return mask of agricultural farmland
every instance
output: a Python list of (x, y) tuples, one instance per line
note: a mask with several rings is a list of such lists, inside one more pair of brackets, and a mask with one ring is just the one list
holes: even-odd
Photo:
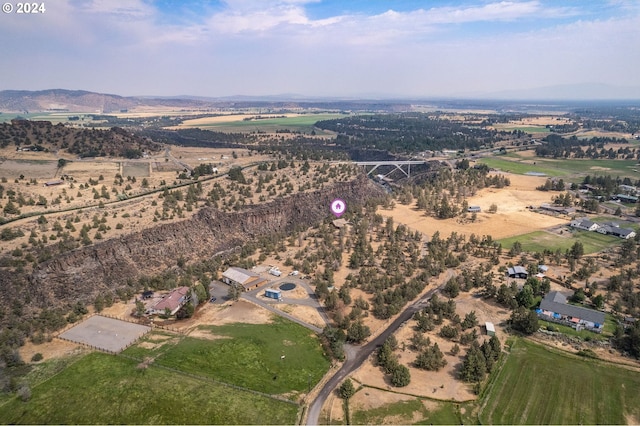
[(516, 339), (512, 345), (510, 354), (490, 385), (481, 409), (479, 419), (482, 424), (637, 424), (640, 417), (640, 373), (621, 368), (595, 360), (578, 357), (547, 348), (523, 339)]
[(119, 356), (114, 356), (96, 352), (85, 356), (55, 376), (33, 387), (31, 398), (27, 403), (15, 398), (0, 407), (0, 417), (5, 423), (20, 424), (229, 424), (294, 424), (298, 409), (297, 405), (217, 384), (205, 379), (158, 367), (140, 368), (136, 360)]
[(591, 254), (620, 244), (623, 240), (618, 237), (610, 235), (606, 235), (594, 232), (574, 230), (565, 232), (561, 234), (545, 231), (537, 231), (525, 234), (502, 239), (499, 241), (506, 250), (510, 249), (516, 241), (520, 243), (524, 251), (535, 252), (542, 252), (546, 250), (556, 251), (558, 248), (563, 252), (571, 247), (576, 242), (582, 242), (585, 254)]
[(634, 160), (624, 160), (618, 159), (614, 160), (602, 159), (557, 159), (532, 157), (532, 151), (521, 153), (511, 153), (507, 155), (496, 157), (479, 159), (479, 162), (500, 170), (517, 174), (540, 173), (550, 177), (565, 177), (580, 178), (589, 175), (608, 175), (624, 177), (627, 176), (636, 179), (640, 177), (636, 171), (638, 162)]
[(313, 130), (318, 134), (330, 134), (332, 133), (321, 131), (313, 126), (317, 121), (326, 120), (344, 117), (344, 114), (332, 113), (320, 113), (318, 114), (286, 114), (226, 115), (214, 117), (201, 118), (185, 121), (180, 125), (175, 128), (199, 128), (232, 133), (241, 132), (245, 133), (250, 132), (257, 132), (274, 133), (285, 129), (291, 132), (311, 133)]
[[(88, 354), (56, 375), (32, 385), (32, 398), (26, 403), (15, 398), (0, 407), (0, 418), (9, 423), (45, 424), (104, 423), (172, 424), (176, 423), (209, 424), (294, 424), (298, 413), (298, 397), (319, 381), (329, 366), (316, 337), (303, 327), (280, 318), (274, 318), (270, 324), (229, 324), (222, 326), (202, 326), (211, 335), (209, 339), (194, 338), (165, 332), (153, 332), (118, 356), (95, 353)], [(66, 404), (57, 404), (62, 397)], [(86, 410), (88, 406), (98, 409)]]

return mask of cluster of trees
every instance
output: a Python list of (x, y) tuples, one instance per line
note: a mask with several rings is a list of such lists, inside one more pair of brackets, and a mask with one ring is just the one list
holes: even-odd
[(487, 373), (491, 372), (493, 368), (500, 356), (501, 352), (501, 345), (499, 340), (496, 336), (492, 336), (489, 340), (480, 345), (474, 340), (464, 357), (461, 369), (459, 375), (462, 380), (469, 382), (481, 382), (485, 377)]
[(496, 131), (477, 126), (469, 126), (462, 122), (447, 119), (421, 113), (403, 113), (399, 114), (385, 114), (353, 116), (330, 120), (318, 121), (315, 126), (322, 129), (337, 132), (336, 144), (349, 147), (358, 147), (382, 149), (391, 152), (412, 152), (428, 150), (457, 149), (478, 149), (482, 146), (490, 146), (497, 141), (506, 139)]
[(408, 368), (398, 362), (398, 357), (394, 353), (398, 346), (396, 338), (392, 335), (385, 340), (382, 346), (379, 347), (376, 354), (376, 359), (377, 363), (389, 377), (389, 379), (393, 386), (398, 387), (403, 387), (408, 385), (411, 379), (410, 372)]
[(436, 173), (424, 178), (420, 184), (409, 187), (397, 196), (398, 201), (404, 204), (410, 204), (415, 198), (417, 207), (432, 216), (443, 219), (450, 218), (460, 215), (466, 215), (468, 206), (466, 199), (475, 194), (478, 190), (488, 187), (494, 187), (501, 188), (510, 185), (510, 180), (503, 175), (490, 175), (488, 168), (484, 167), (455, 170), (443, 169)]
[(47, 149), (64, 149), (81, 157), (108, 156), (114, 156), (130, 158), (138, 158), (142, 156), (142, 151), (156, 151), (160, 149), (159, 145), (147, 138), (138, 136), (118, 127), (113, 127), (108, 130), (98, 129), (80, 129), (73, 127), (68, 127), (61, 123), (54, 125), (47, 121), (12, 120), (11, 123), (0, 123), (0, 146), (4, 147), (13, 142), (17, 147), (38, 145)]
[(609, 143), (622, 144), (628, 144), (627, 140), (623, 138), (598, 137), (594, 137), (588, 140), (584, 139), (580, 139), (575, 135), (568, 138), (565, 138), (557, 134), (550, 134), (542, 140), (547, 143), (535, 147), (535, 152), (538, 157), (567, 158), (585, 158), (598, 159), (602, 158), (611, 159), (639, 159), (640, 153), (634, 148), (626, 147), (615, 150), (613, 148), (605, 149), (604, 145)]
[(558, 179), (547, 179), (543, 185), (536, 187), (537, 190), (544, 191), (564, 191), (565, 189), (565, 184), (564, 180), (562, 178)]

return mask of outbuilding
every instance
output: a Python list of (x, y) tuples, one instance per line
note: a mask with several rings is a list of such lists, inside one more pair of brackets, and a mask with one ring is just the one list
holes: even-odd
[(277, 289), (266, 289), (265, 292), (265, 297), (277, 300), (282, 300), (282, 298), (281, 291)]
[(507, 274), (509, 278), (521, 278), (525, 279), (528, 277), (528, 273), (526, 269), (522, 266), (515, 266), (513, 267), (509, 267), (507, 270)]
[(491, 322), (487, 322), (486, 321), (485, 326), (487, 333), (488, 336), (495, 336), (495, 327), (493, 323)]
[(246, 291), (254, 289), (268, 281), (266, 279), (262, 278), (258, 274), (239, 267), (231, 267), (223, 272), (222, 277), (223, 282), (229, 285), (240, 286)]

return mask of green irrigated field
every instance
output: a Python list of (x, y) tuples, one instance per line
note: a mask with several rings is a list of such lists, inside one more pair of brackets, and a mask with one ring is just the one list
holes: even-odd
[[(178, 344), (166, 348), (157, 357), (155, 362), (160, 365), (178, 369), (190, 373), (206, 376), (219, 381), (270, 394), (288, 394), (294, 397), (296, 393), (307, 392), (309, 385), (314, 386), (329, 368), (330, 363), (324, 356), (319, 342), (316, 336), (306, 328), (278, 317), (271, 324), (234, 324), (222, 326), (205, 326), (211, 333), (223, 337), (216, 339), (199, 339), (187, 337)], [(129, 354), (134, 353), (129, 349), (124, 353)]]
[(233, 133), (240, 132), (258, 132), (256, 131), (271, 133), (278, 131), (285, 130), (295, 131), (303, 133), (310, 133), (314, 130), (319, 136), (325, 133), (321, 130), (317, 129), (313, 126), (317, 121), (334, 119), (344, 117), (345, 114), (329, 113), (323, 114), (307, 114), (298, 116), (273, 118), (254, 120), (240, 120), (220, 121), (209, 123), (195, 124), (191, 125), (187, 121), (183, 127), (196, 127), (204, 129)]
[(151, 366), (146, 369), (137, 368), (138, 362), (127, 358), (99, 353), (91, 353), (48, 380), (32, 388), (32, 397), (27, 403), (15, 398), (0, 407), (0, 419), (5, 424), (295, 424), (298, 410), (297, 405), (231, 388), (162, 368)]
[(598, 361), (565, 354), (546, 348), (523, 339), (517, 339), (513, 345), (506, 361), (493, 381), (484, 399), (479, 418), (482, 424), (627, 424), (640, 417), (640, 373)]
[(510, 125), (506, 124), (508, 125), (503, 125), (495, 126), (498, 130), (503, 131), (507, 131), (511, 132), (515, 130), (519, 130), (526, 133), (549, 133), (550, 129), (544, 126), (526, 126)]
[(638, 178), (638, 172), (633, 171), (639, 169), (636, 160), (621, 160), (599, 159), (595, 160), (587, 159), (557, 159), (533, 157), (523, 157), (514, 152), (510, 154), (503, 156), (488, 158), (483, 158), (477, 161), (486, 164), (490, 167), (517, 174), (536, 173), (543, 173), (550, 177), (581, 177), (578, 180), (587, 175), (608, 175), (624, 177)]
[[(42, 373), (29, 379), (32, 395), (28, 403), (14, 398), (0, 405), (0, 423), (61, 424), (295, 424), (300, 409), (298, 396), (317, 384), (329, 367), (329, 362), (324, 356), (317, 337), (310, 330), (277, 316), (271, 324), (234, 324), (205, 327), (217, 338), (203, 339), (187, 337), (159, 331), (152, 332), (118, 356), (96, 353), (91, 353), (61, 368), (45, 368), (46, 362), (35, 367)], [(147, 359), (147, 368), (140, 364)]]
[(563, 251), (571, 248), (575, 242), (580, 241), (583, 245), (585, 254), (589, 254), (598, 252), (606, 248), (621, 244), (622, 240), (620, 238), (610, 235), (606, 235), (595, 232), (583, 231), (575, 231), (562, 235), (558, 235), (550, 232), (542, 231), (536, 231), (531, 233), (520, 235), (499, 240), (505, 250), (510, 250), (513, 245), (516, 241), (520, 242), (524, 251), (533, 252), (541, 252), (545, 250), (555, 251), (560, 248)]

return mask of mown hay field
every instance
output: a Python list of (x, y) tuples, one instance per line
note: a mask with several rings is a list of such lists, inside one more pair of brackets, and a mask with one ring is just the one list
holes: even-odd
[(635, 424), (640, 417), (640, 373), (596, 360), (583, 358), (548, 348), (523, 339), (516, 339), (504, 364), (493, 380), (483, 403), (479, 418), (482, 424)]

